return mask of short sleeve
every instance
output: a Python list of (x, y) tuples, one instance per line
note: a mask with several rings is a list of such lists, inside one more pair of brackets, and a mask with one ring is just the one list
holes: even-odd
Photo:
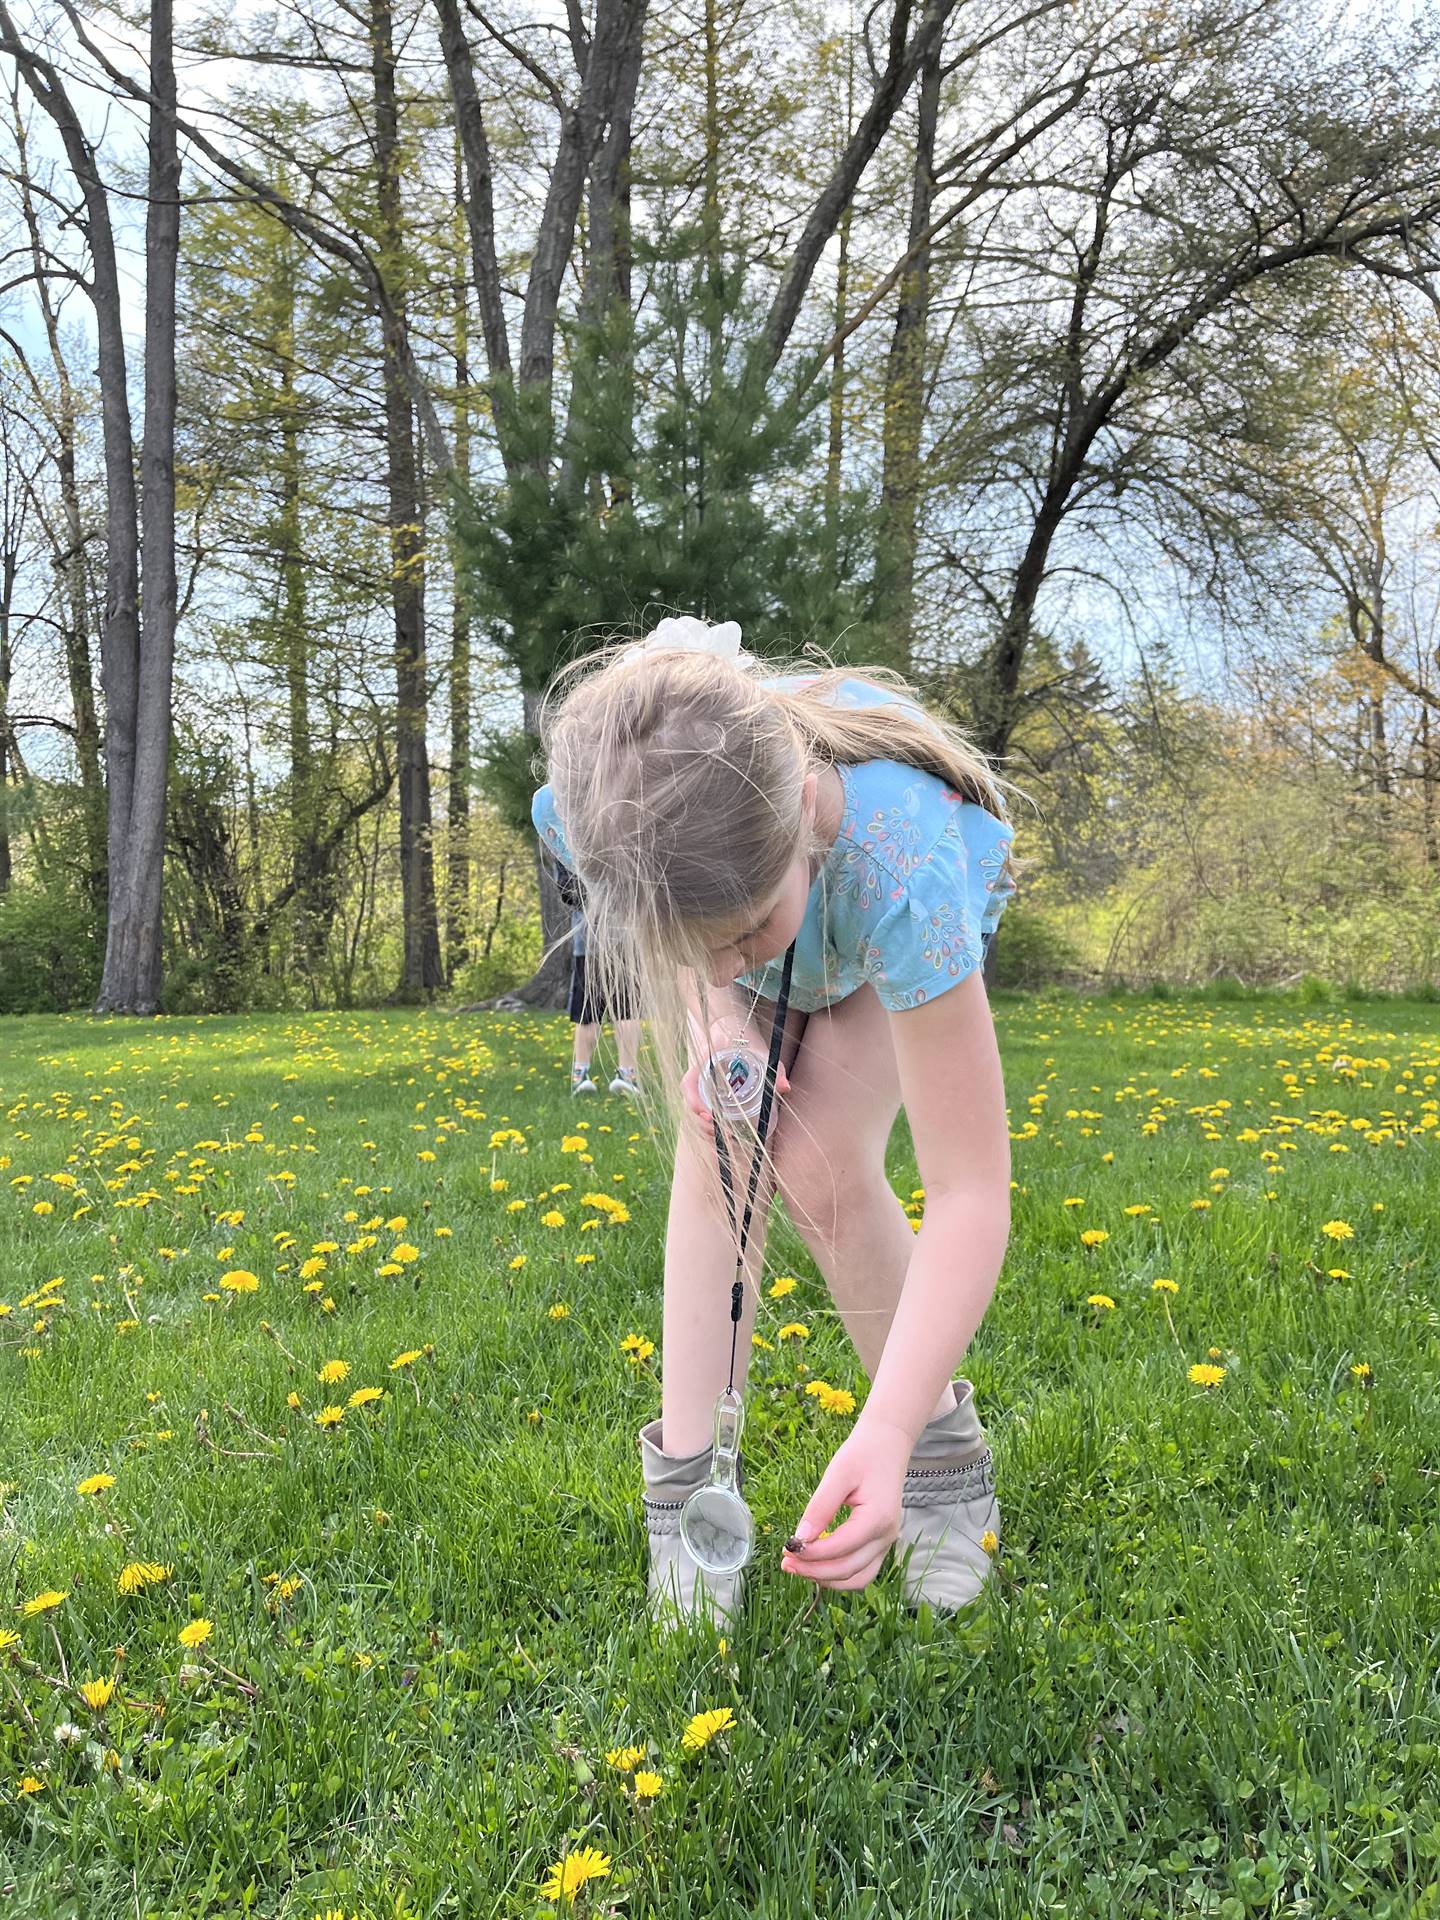
[(943, 833), (903, 882), (903, 889), (872, 925), (864, 946), (863, 970), (886, 1009), (899, 1010), (926, 1004), (982, 965), (986, 943), (1015, 889), (1005, 865), (1014, 827), (972, 801), (955, 808)]
[(531, 816), (536, 831), (542, 842), (558, 860), (573, 870), (574, 862), (556, 811), (552, 788), (548, 783), (536, 791), (532, 799)]

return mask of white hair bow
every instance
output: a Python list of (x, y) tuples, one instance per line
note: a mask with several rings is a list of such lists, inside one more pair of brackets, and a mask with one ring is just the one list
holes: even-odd
[(664, 618), (650, 634), (627, 649), (628, 654), (640, 655), (664, 649), (672, 649), (713, 654), (718, 657), (738, 660), (741, 655), (741, 629), (738, 623), (731, 621), (712, 626), (695, 617), (682, 615)]

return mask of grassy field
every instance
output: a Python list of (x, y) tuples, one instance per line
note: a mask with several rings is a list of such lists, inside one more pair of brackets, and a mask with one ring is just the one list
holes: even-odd
[[(646, 1629), (636, 1428), (656, 1411), (665, 1167), (622, 1098), (570, 1099), (564, 1021), (372, 1014), (126, 1023), (0, 1022), (1, 1394), (0, 1910), (23, 1917), (360, 1916), (891, 1916), (1440, 1915), (1440, 1008), (1006, 999), (997, 1004), (1014, 1132), (1015, 1234), (995, 1301), (966, 1362), (996, 1453), (1005, 1530), (989, 1595), (963, 1623), (906, 1613), (893, 1566), (863, 1595), (820, 1597), (778, 1572), (778, 1545), (852, 1417), (824, 1413), (805, 1383), (866, 1384), (798, 1239), (777, 1219), (769, 1266), (798, 1285), (761, 1307), (747, 1438), (747, 1488), (763, 1531), (742, 1628), (655, 1644)], [(609, 1864), (573, 1900), (541, 1891), (561, 1857), (589, 1846)], [(902, 1125), (891, 1146), (894, 1183), (909, 1198), (916, 1176)], [(720, 1708), (731, 1726), (687, 1751), (691, 1718)], [(647, 1798), (606, 1755), (641, 1747)]]

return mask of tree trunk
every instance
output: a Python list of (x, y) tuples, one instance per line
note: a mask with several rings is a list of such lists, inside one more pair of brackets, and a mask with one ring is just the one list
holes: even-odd
[(915, 254), (903, 277), (888, 362), (884, 414), (884, 454), (877, 576), (877, 611), (888, 628), (901, 667), (910, 669), (914, 639), (914, 584), (920, 496), (920, 453), (925, 417), (925, 378), (930, 300), (930, 245), (920, 243), (929, 225), (936, 186), (934, 167), (940, 86), (942, 42), (938, 37), (930, 44), (920, 70), (917, 130), (907, 248)]
[(288, 743), (291, 783), (290, 854), (298, 911), (298, 950), (312, 1005), (318, 1005), (334, 891), (326, 883), (326, 862), (321, 854), (324, 802), (323, 784), (315, 763), (310, 717), (310, 648), (302, 512), (302, 454), (298, 397), (295, 384), (295, 264), (293, 236), (283, 227), (278, 237), (277, 306), (278, 336), (275, 342), (280, 364), (279, 537), (282, 601), (281, 649), (286, 676)]
[(1433, 870), (1440, 871), (1440, 831), (1437, 827), (1437, 789), (1440, 785), (1440, 742), (1432, 742), (1432, 727), (1429, 703), (1422, 703), (1420, 714), (1420, 738), (1421, 758), (1420, 769), (1422, 812), (1422, 841), (1426, 864)]
[(426, 729), (427, 691), (424, 611), (424, 553), (411, 399), (406, 374), (408, 347), (404, 269), (406, 243), (400, 198), (398, 113), (391, 0), (373, 0), (371, 20), (375, 147), (382, 275), (392, 295), (381, 315), (396, 688), (396, 768), (399, 790), (403, 933), (403, 961), (397, 997), (410, 1001), (428, 997), (443, 987), (434, 869), (429, 766)]
[[(570, 911), (559, 895), (548, 863), (541, 855), (538, 840), (535, 855), (540, 905), (543, 950), (541, 964), (531, 979), (507, 998), (519, 1004), (559, 1009), (565, 1005), (568, 994), (570, 967), (570, 949), (567, 937), (571, 927)], [(524, 724), (527, 732), (538, 735), (538, 720), (542, 695), (538, 690), (524, 689)]]
[[(846, 387), (845, 353), (849, 296), (850, 243), (854, 212), (853, 201), (847, 204), (839, 224), (839, 242), (833, 328), (835, 341), (829, 402), (829, 425), (825, 495), (825, 513), (828, 526), (837, 537), (844, 448), (844, 406)], [(842, 142), (848, 142), (854, 126), (856, 35), (846, 32), (846, 103)]]
[[(125, 616), (115, 623), (122, 644), (134, 633), (135, 647), (117, 646), (106, 663), (110, 897), (106, 957), (97, 1010), (151, 1014), (158, 1009), (162, 980), (162, 888), (176, 614), (174, 433), (176, 408), (175, 299), (180, 213), (171, 0), (153, 0), (150, 12), (150, 110), (146, 234), (145, 391), (141, 466), (143, 631)], [(101, 360), (106, 409), (125, 400), (117, 287), (110, 353), (119, 355), (119, 372), (105, 376), (107, 349), (102, 332)], [(134, 511), (128, 517), (129, 550), (134, 551)]]
[[(470, 805), (472, 664), (470, 611), (463, 575), (463, 554), (454, 536), (452, 523), (452, 623), (449, 695), (450, 761), (447, 804), (446, 975), (450, 983), (470, 958), (470, 901), (472, 870)], [(455, 288), (454, 347), (456, 390), (454, 444), (454, 475), (461, 487), (468, 487), (470, 462), (470, 374), (468, 352), (467, 280), (465, 269), (463, 161), (457, 147), (455, 194), (460, 226)]]
[[(84, 226), (91, 255), (90, 291), (96, 318), (106, 486), (106, 607), (101, 646), (106, 705), (107, 852), (111, 884), (105, 968), (97, 1011), (140, 1011), (140, 953), (148, 944), (159, 950), (158, 891), (152, 927), (143, 928), (144, 902), (136, 899), (127, 870), (137, 758), (141, 664), (136, 497), (124, 343), (115, 246), (105, 187), (99, 176), (94, 154), (57, 68), (20, 38), (4, 0), (0, 0), (0, 46), (15, 60), (31, 92), (55, 124), (85, 204)], [(163, 224), (151, 227), (161, 214), (178, 228), (178, 197), (163, 211), (155, 200), (155, 174), (165, 171), (165, 148), (174, 149), (174, 80), (168, 45), (169, 5), (152, 16), (152, 85), (157, 93), (151, 128), (151, 204), (147, 218), (147, 334), (149, 321), (151, 265), (158, 288), (165, 253)], [(173, 249), (169, 305), (173, 379)], [(152, 850), (157, 867), (163, 847), (158, 842)]]

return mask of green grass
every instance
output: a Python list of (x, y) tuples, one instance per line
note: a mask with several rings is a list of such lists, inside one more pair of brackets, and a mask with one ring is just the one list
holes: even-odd
[[(538, 1888), (567, 1846), (596, 1845), (613, 1863), (572, 1911), (686, 1917), (1440, 1915), (1440, 1309), (1440, 1126), (1440, 1009), (1044, 999), (997, 1004), (1015, 1139), (1015, 1233), (996, 1297), (965, 1364), (996, 1451), (1004, 1525), (996, 1580), (966, 1621), (908, 1614), (892, 1566), (862, 1595), (820, 1595), (779, 1573), (777, 1548), (849, 1421), (819, 1412), (799, 1367), (861, 1393), (865, 1383), (798, 1239), (777, 1219), (769, 1264), (800, 1285), (761, 1309), (760, 1333), (801, 1318), (813, 1337), (754, 1355), (746, 1481), (762, 1530), (743, 1623), (724, 1652), (703, 1631), (656, 1644), (646, 1628), (636, 1428), (659, 1408), (657, 1365), (625, 1358), (624, 1335), (658, 1336), (666, 1169), (620, 1099), (570, 1100), (565, 1023), (375, 1014), (98, 1024), (80, 1019), (0, 1023), (0, 1171), (3, 1609), (20, 1642), (0, 1655), (0, 1891), (7, 1914), (91, 1920), (233, 1916), (527, 1916), (550, 1912)], [(604, 1754), (641, 1743), (664, 1792), (637, 1809)], [(120, 1683), (103, 1719), (52, 1682), (108, 1676), (123, 1645)], [(691, 1714), (729, 1706), (736, 1725), (695, 1756), (679, 1746)], [(619, 1194), (631, 1218), (581, 1233), (587, 1190)], [(116, 1574), (132, 1558), (172, 1565), (171, 1578), (125, 1597)], [(363, 1385), (386, 1391), (327, 1430), (313, 1416)], [(298, 1261), (331, 1240), (319, 1292), (305, 1293)], [(903, 1125), (891, 1145), (896, 1187), (916, 1184)], [(1226, 1375), (1208, 1390), (1187, 1375), (1215, 1347)], [(214, 1629), (195, 1653), (176, 1634), (202, 1615)], [(68, 1597), (34, 1617), (19, 1609), (48, 1588)], [(217, 1287), (236, 1268), (259, 1277), (254, 1293)], [(583, 1120), (593, 1163), (561, 1147)]]

